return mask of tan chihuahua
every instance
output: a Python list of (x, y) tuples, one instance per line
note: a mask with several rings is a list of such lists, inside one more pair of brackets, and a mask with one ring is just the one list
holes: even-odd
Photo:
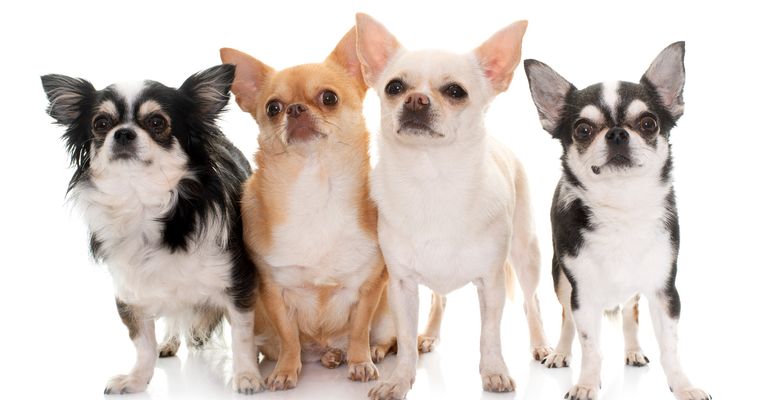
[(395, 330), (384, 299), (387, 274), (377, 238), (377, 211), (369, 196), (369, 136), (361, 110), (366, 89), (356, 52), (356, 33), (352, 28), (323, 63), (301, 65), (277, 71), (246, 54), (232, 49), (221, 49), (221, 60), (238, 66), (232, 89), (241, 108), (252, 115), (259, 125), (259, 149), (255, 156), (258, 169), (245, 184), (242, 206), (245, 242), (251, 257), (256, 263), (261, 277), (256, 316), (256, 334), (266, 336), (266, 344), (260, 348), (267, 358), (277, 359), (276, 367), (266, 381), (269, 390), (285, 390), (296, 386), (303, 361), (320, 361), (325, 367), (334, 368), (347, 361), (349, 379), (363, 382), (378, 379), (378, 371), (373, 362), (381, 360), (395, 345)]

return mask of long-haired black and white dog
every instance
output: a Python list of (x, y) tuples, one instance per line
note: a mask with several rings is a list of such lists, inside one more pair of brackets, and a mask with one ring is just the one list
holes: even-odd
[[(233, 387), (240, 392), (252, 393), (262, 389), (254, 341), (252, 308), (257, 280), (255, 268), (244, 250), (239, 204), (241, 188), (250, 171), (249, 163), (216, 126), (216, 119), (228, 103), (230, 87), (234, 78), (234, 65), (221, 65), (192, 75), (177, 90), (150, 80), (134, 84), (116, 84), (97, 91), (88, 81), (60, 75), (42, 76), (43, 86), (50, 102), (48, 113), (67, 129), (63, 136), (75, 170), (68, 189), (69, 196), (82, 211), (89, 227), (91, 248), (94, 258), (107, 264), (114, 281), (118, 311), (137, 350), (137, 361), (129, 374), (116, 376), (108, 382), (104, 393), (131, 393), (145, 390), (153, 374), (157, 356), (173, 356), (179, 348), (181, 333), (186, 334), (188, 345), (198, 347), (204, 344), (226, 316), (232, 325), (233, 367)], [(158, 350), (153, 322), (160, 317), (167, 318), (169, 330)]]

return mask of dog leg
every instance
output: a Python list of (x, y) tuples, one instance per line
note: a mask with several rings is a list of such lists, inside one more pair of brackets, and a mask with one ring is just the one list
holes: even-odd
[(261, 283), (261, 296), (264, 308), (280, 340), (280, 347), (277, 364), (265, 382), (267, 386), (271, 391), (292, 389), (297, 385), (298, 377), (302, 367), (301, 358), (301, 346), (297, 321), (290, 318), (282, 297), (282, 290), (272, 282), (262, 278)]
[(539, 302), (536, 292), (540, 277), (540, 252), (536, 238), (524, 237), (516, 232), (513, 237), (513, 246), (511, 254), (512, 265), (517, 275), (524, 297), (524, 309), (527, 319), (532, 355), (535, 360), (542, 360), (553, 351), (546, 341), (540, 310)]
[(227, 316), (231, 326), (232, 357), (233, 361), (233, 387), (238, 393), (245, 394), (252, 394), (260, 392), (264, 389), (262, 382), (262, 378), (258, 364), (258, 350), (255, 344), (254, 327), (254, 313), (251, 311), (239, 310), (233, 304), (227, 306)]
[(155, 336), (155, 324), (154, 319), (144, 315), (139, 309), (117, 300), (117, 306), (118, 312), (123, 322), (128, 328), (130, 337), (134, 344), (137, 355), (136, 361), (130, 373), (126, 375), (117, 375), (109, 380), (104, 391), (105, 394), (118, 394), (135, 393), (145, 391), (153, 375), (158, 355), (157, 342)]
[(480, 307), (481, 321), (481, 333), (480, 348), (481, 352), (480, 369), (484, 390), (491, 392), (509, 392), (515, 390), (515, 384), (510, 376), (502, 355), (500, 332), (500, 328), (503, 309), (506, 298), (505, 291), (505, 282), (503, 278), (503, 268), (499, 268), (499, 275), (480, 279), (476, 281)]
[(442, 320), (447, 298), (433, 291), (432, 295), (430, 312), (426, 329), (418, 338), (418, 348), (420, 353), (429, 353), (439, 344), (441, 324)]
[(647, 365), (650, 361), (644, 354), (640, 346), (638, 337), (639, 319), (639, 294), (624, 305), (622, 312), (624, 337), (625, 341), (625, 364), (629, 366), (640, 367)]
[(562, 306), (562, 321), (560, 338), (556, 348), (553, 353), (551, 353), (542, 361), (542, 365), (548, 368), (554, 368), (569, 367), (570, 359), (572, 352), (572, 345), (575, 334), (575, 327), (573, 319), (573, 314), (571, 306), (571, 299), (572, 287), (563, 274), (561, 273), (558, 287), (557, 288), (557, 296)]
[(386, 271), (383, 262), (380, 266), (380, 273), (376, 273), (366, 282), (361, 287), (359, 300), (350, 317), (351, 325), (349, 336), (349, 347), (347, 352), (348, 366), (348, 379), (365, 382), (378, 379), (379, 373), (371, 358), (370, 334), (372, 321), (386, 285), (387, 279)]
[(417, 338), (418, 334), (418, 286), (415, 282), (400, 280), (390, 276), (388, 289), (389, 307), (394, 316), (397, 328), (397, 344), (398, 348), (397, 363), (392, 374), (386, 381), (379, 384), (370, 390), (368, 395), (371, 400), (403, 400), (413, 384), (416, 374), (416, 367), (418, 360)]
[(571, 400), (596, 400), (600, 385), (600, 375), (602, 358), (599, 346), (601, 329), (602, 309), (598, 306), (592, 306), (580, 298), (581, 305), (577, 310), (573, 310), (573, 315), (582, 348), (582, 363), (580, 376), (577, 384), (566, 394), (565, 398)]
[(663, 294), (659, 293), (654, 296), (648, 296), (649, 306), (656, 336), (659, 344), (661, 363), (667, 378), (669, 387), (678, 400), (708, 400), (712, 397), (704, 391), (693, 386), (683, 371), (679, 361), (677, 349), (677, 328), (679, 315), (674, 315), (669, 306), (670, 302), (680, 303), (676, 288), (672, 287), (671, 291)]

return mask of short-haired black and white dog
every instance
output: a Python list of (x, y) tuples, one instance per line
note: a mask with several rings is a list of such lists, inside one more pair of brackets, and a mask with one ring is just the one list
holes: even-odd
[(603, 311), (624, 304), (623, 317), (627, 365), (641, 366), (649, 363), (637, 341), (639, 295), (647, 296), (661, 353), (661, 361), (671, 389), (678, 399), (701, 400), (711, 398), (707, 393), (692, 386), (682, 370), (677, 355), (677, 324), (680, 312), (680, 300), (675, 285), (679, 240), (679, 228), (671, 175), (670, 132), (683, 112), (684, 62), (684, 42), (677, 42), (669, 46), (657, 56), (638, 84), (626, 82), (608, 82), (578, 89), (546, 65), (535, 60), (525, 60), (525, 67), (532, 95), (544, 129), (561, 142), (563, 176), (556, 189), (551, 210), (554, 249), (553, 276), (558, 297), (564, 309), (561, 337), (557, 349), (542, 362), (549, 367), (568, 366), (575, 327), (578, 331), (583, 350), (582, 371), (578, 382), (566, 395), (566, 399), (595, 399), (600, 385), (601, 358), (599, 348), (600, 327)]
[[(67, 192), (86, 218), (91, 236), (93, 258), (106, 263), (114, 281), (118, 311), (137, 350), (137, 361), (129, 374), (116, 376), (108, 382), (104, 393), (131, 393), (145, 390), (152, 377), (157, 356), (174, 356), (180, 344), (180, 333), (185, 332), (188, 345), (199, 347), (207, 341), (226, 315), (232, 326), (233, 366), (233, 385), (238, 392), (252, 393), (262, 388), (253, 335), (253, 307), (257, 273), (244, 249), (239, 204), (242, 184), (251, 172), (248, 162), (216, 126), (216, 120), (228, 102), (230, 87), (234, 78), (234, 65), (222, 65), (191, 75), (178, 90), (153, 81), (113, 85), (98, 91), (88, 81), (60, 75), (42, 76), (43, 86), (50, 102), (48, 113), (67, 129), (63, 136), (75, 170)], [(154, 320), (160, 317), (167, 317), (169, 330), (158, 351)]]

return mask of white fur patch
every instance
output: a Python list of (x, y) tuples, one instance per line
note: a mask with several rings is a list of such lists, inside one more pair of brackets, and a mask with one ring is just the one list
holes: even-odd
[(98, 113), (108, 114), (114, 117), (118, 117), (118, 112), (116, 106), (113, 101), (109, 100), (100, 104), (98, 108)]
[(123, 96), (125, 103), (127, 107), (126, 111), (126, 115), (132, 115), (134, 103), (145, 87), (145, 82), (141, 81), (134, 81), (132, 82), (123, 82), (114, 84), (113, 86), (116, 92)]
[(601, 110), (597, 107), (593, 105), (586, 105), (581, 111), (579, 115), (582, 118), (588, 119), (599, 124), (603, 124), (605, 119)]
[(626, 110), (626, 120), (630, 121), (635, 119), (642, 113), (648, 111), (648, 107), (646, 103), (637, 99), (632, 101), (629, 105)]
[(603, 101), (609, 110), (613, 119), (616, 119), (617, 113), (617, 107), (619, 103), (619, 97), (618, 93), (619, 81), (611, 81), (603, 83), (603, 90), (602, 95)]

